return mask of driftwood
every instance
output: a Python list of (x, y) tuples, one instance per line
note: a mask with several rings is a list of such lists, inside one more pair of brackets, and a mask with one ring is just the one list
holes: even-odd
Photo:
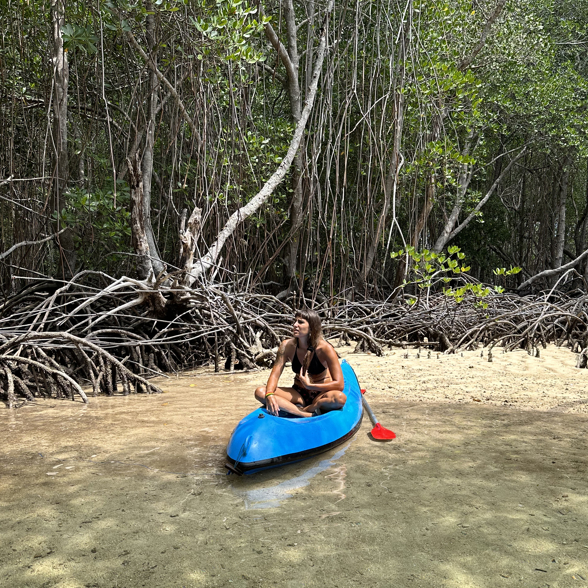
[[(82, 386), (89, 386), (93, 395), (160, 391), (148, 381), (153, 375), (213, 364), (216, 370), (254, 369), (272, 364), (279, 341), (290, 335), (294, 308), (305, 304), (304, 298), (291, 295), (287, 301), (248, 288), (248, 277), (236, 277), (232, 283), (186, 287), (181, 275), (150, 276), (145, 280), (114, 278), (98, 272), (83, 272), (68, 282), (43, 279), (0, 304), (0, 396), (10, 408), (35, 398), (52, 397), (88, 400)], [(588, 295), (573, 297), (557, 294), (524, 297), (493, 292), (483, 300), (488, 308), (482, 308), (474, 297), (459, 303), (443, 294), (430, 294), (411, 306), (398, 297), (394, 301), (352, 300), (342, 297), (314, 306), (322, 317), (325, 336), (332, 341), (357, 342), (356, 349), (381, 355), (386, 347), (416, 346), (447, 353), (481, 346), (525, 349), (536, 356), (540, 347), (552, 342), (582, 354), (577, 365), (585, 366), (588, 343)]]

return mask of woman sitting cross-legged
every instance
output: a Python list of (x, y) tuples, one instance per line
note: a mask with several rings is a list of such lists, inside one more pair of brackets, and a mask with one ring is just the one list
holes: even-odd
[[(308, 309), (302, 309), (296, 312), (293, 328), (293, 337), (283, 341), (280, 346), (266, 386), (257, 387), (255, 396), (271, 414), (277, 415), (280, 409), (291, 414), (303, 417), (320, 414), (343, 407), (346, 401), (343, 376), (337, 355), (333, 347), (323, 338), (320, 318), (316, 312)], [(292, 387), (278, 387), (278, 382), (287, 361), (291, 361), (295, 375)]]

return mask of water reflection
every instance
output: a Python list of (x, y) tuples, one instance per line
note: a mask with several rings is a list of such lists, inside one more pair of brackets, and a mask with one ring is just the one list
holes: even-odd
[[(289, 498), (298, 490), (308, 485), (311, 479), (333, 466), (343, 456), (350, 444), (348, 442), (345, 446), (329, 458), (321, 460), (318, 464), (307, 469), (301, 474), (293, 478), (285, 480), (277, 485), (266, 487), (259, 487), (248, 489), (239, 488), (234, 484), (231, 485), (231, 489), (244, 500), (245, 508), (249, 510), (275, 508), (280, 506), (282, 502)], [(345, 496), (341, 491), (344, 486), (343, 482), (344, 476), (338, 474), (337, 481), (341, 483), (336, 492), (342, 500)], [(250, 478), (241, 478), (238, 483), (240, 486), (249, 483)]]

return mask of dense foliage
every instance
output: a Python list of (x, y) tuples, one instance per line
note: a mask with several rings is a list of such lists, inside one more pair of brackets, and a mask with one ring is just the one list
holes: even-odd
[[(66, 277), (82, 270), (102, 270), (115, 277), (136, 272), (131, 232), (127, 158), (140, 153), (143, 184), (157, 257), (172, 270), (180, 258), (179, 224), (183, 210), (203, 209), (197, 250), (202, 256), (233, 213), (252, 199), (279, 166), (287, 151), (309, 88), (321, 32), (327, 30), (327, 51), (311, 116), (294, 164), (263, 207), (237, 226), (218, 259), (217, 277), (236, 271), (276, 292), (293, 286), (324, 297), (352, 289), (373, 296), (386, 295), (404, 280), (410, 258), (390, 254), (402, 248), (437, 252), (460, 246), (476, 279), (493, 282), (493, 268), (519, 266), (523, 269), (500, 285), (515, 287), (540, 271), (563, 266), (587, 249), (588, 189), (588, 4), (587, 0), (386, 0), (337, 3), (329, 13), (326, 3), (307, 0), (247, 4), (246, 0), (114, 0), (96, 3), (55, 0), (6, 0), (0, 4), (0, 254), (18, 243), (29, 242), (0, 258), (2, 292), (12, 293), (40, 276)], [(587, 266), (582, 259), (573, 275), (584, 276)], [(57, 239), (40, 241), (61, 230)]]

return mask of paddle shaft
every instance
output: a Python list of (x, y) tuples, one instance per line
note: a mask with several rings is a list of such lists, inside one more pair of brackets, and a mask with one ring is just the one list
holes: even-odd
[(376, 417), (368, 403), (366, 399), (364, 394), (362, 394), (362, 402), (365, 409), (368, 414), (368, 415), (373, 426), (375, 427), (379, 422)]
[(385, 428), (380, 425), (364, 395), (362, 393), (362, 402), (363, 406), (368, 414), (371, 421), (374, 426), (371, 432), (372, 438), (379, 441), (388, 441), (396, 438), (395, 433)]

